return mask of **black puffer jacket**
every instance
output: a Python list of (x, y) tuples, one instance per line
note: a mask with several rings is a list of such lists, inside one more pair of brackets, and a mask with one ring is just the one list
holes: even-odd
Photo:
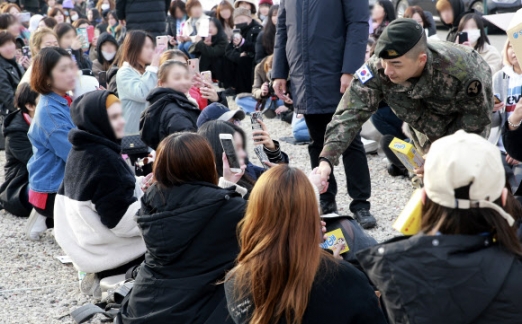
[(135, 30), (144, 30), (152, 34), (154, 37), (164, 35), (166, 31), (166, 24), (167, 12), (170, 6), (171, 0), (116, 0), (116, 5), (117, 15), (120, 20), (126, 20), (126, 31)]
[(241, 34), (244, 39), (243, 45), (237, 47), (231, 42), (227, 45), (225, 54), (227, 58), (231, 61), (235, 63), (239, 63), (242, 53), (244, 52), (253, 60), (256, 52), (255, 47), (258, 35), (262, 31), (262, 27), (256, 20), (252, 20), (252, 21), (245, 29), (241, 31)]
[(27, 164), (32, 155), (32, 147), (27, 135), (29, 129), (29, 125), (25, 120), (21, 111), (17, 110), (6, 117), (4, 121), (4, 126), (3, 133), (6, 141), (5, 148), (6, 162), (4, 166), (5, 177), (5, 181), (0, 188), (0, 202), (3, 208), (9, 212), (17, 216), (28, 217), (32, 209), (28, 202), (26, 192), (29, 181), (29, 175), (27, 169)]
[(449, 235), (429, 236), (420, 234), (410, 238), (377, 245), (358, 253), (357, 257), (361, 265), (382, 294), (391, 323), (443, 324), (488, 324), (495, 323), (510, 324), (521, 323), (522, 317), (521, 298), (522, 284), (522, 261), (495, 244), (490, 237), (478, 235)]
[(137, 217), (147, 248), (144, 262), (141, 266), (133, 288), (127, 301), (123, 303), (120, 315), (120, 322), (125, 324), (150, 323), (181, 323), (185, 324), (198, 323), (214, 324), (233, 323), (227, 311), (223, 284), (217, 284), (234, 265), (239, 249), (236, 233), (236, 227), (244, 215), (245, 201), (232, 189), (223, 189), (208, 183), (197, 182), (166, 189), (153, 185), (142, 199), (142, 208)]
[(0, 55), (0, 110), (2, 114), (5, 114), (16, 110), (14, 103), (14, 98), (17, 87), (24, 73), (24, 69), (14, 60), (7, 60)]
[(156, 149), (159, 144), (164, 138), (173, 133), (186, 131), (197, 132), (197, 120), (200, 114), (199, 108), (189, 101), (186, 95), (182, 93), (169, 88), (163, 88), (159, 87), (152, 90), (148, 95), (147, 100), (150, 104), (143, 112), (140, 119), (140, 134), (143, 142), (147, 144), (150, 148)]

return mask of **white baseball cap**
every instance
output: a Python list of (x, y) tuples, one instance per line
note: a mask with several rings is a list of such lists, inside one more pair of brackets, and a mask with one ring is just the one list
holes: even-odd
[[(444, 137), (436, 141), (432, 144), (425, 163), (424, 185), (427, 196), (435, 203), (448, 208), (460, 209), (481, 208), (489, 208), (497, 211), (511, 226), (515, 223), (513, 217), (493, 202), (501, 197), (505, 184), (505, 173), (499, 149), (477, 134), (469, 134), (462, 130), (458, 130), (455, 134)], [(455, 189), (469, 186), (469, 200), (455, 198)]]

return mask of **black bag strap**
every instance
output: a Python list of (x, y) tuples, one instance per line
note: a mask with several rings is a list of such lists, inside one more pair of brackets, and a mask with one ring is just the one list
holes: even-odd
[(119, 311), (118, 309), (112, 309), (107, 312), (105, 310), (94, 304), (87, 304), (71, 312), (71, 316), (75, 322), (75, 323), (80, 324), (85, 322), (89, 320), (97, 314), (102, 314), (108, 318), (113, 319)]

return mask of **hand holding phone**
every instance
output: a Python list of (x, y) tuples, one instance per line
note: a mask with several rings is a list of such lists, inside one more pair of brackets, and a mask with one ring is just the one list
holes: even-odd
[(157, 47), (162, 47), (164, 52), (168, 47), (169, 39), (168, 41), (168, 36), (157, 36), (156, 39), (156, 43)]
[(100, 87), (107, 88), (107, 73), (106, 71), (102, 71), (98, 73), (98, 80)]
[(235, 149), (235, 144), (232, 135), (228, 134), (219, 134), (219, 138), (225, 155), (223, 161), (224, 173), (227, 166), (232, 173), (242, 173), (241, 164)]
[(233, 38), (232, 36), (233, 43), (235, 46), (239, 46), (240, 45), (243, 38), (241, 34), (241, 30), (239, 29), (234, 29), (233, 32)]
[(195, 75), (200, 73), (199, 66), (199, 59), (195, 58), (197, 59), (189, 59), (188, 62), (188, 68), (191, 75)]
[(468, 33), (466, 32), (461, 32), (458, 34), (459, 40), (459, 44), (464, 44), (462, 43), (468, 42)]

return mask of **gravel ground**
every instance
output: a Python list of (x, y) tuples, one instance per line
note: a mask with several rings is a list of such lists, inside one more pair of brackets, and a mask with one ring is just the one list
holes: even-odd
[[(26, 219), (13, 216), (0, 210), (0, 254), (2, 258), (0, 265), (0, 323), (73, 323), (68, 313), (81, 305), (94, 301), (79, 292), (76, 270), (70, 265), (64, 265), (54, 258), (65, 254), (55, 241), (51, 230), (48, 230), (40, 242), (31, 242), (24, 237)], [(379, 241), (389, 239), (397, 234), (391, 227), (393, 221), (407, 201), (412, 191), (409, 181), (403, 178), (392, 178), (387, 174), (383, 157), (376, 154), (367, 155), (371, 175), (372, 187), (371, 210), (378, 220), (378, 226), (368, 232)], [(307, 147), (292, 145), (281, 141), (282, 150), (289, 155), (291, 165), (309, 172), (310, 168)], [(341, 214), (350, 214), (349, 209), (350, 198), (347, 194), (345, 176), (342, 167), (335, 169), (339, 190), (337, 201)], [(292, 135), (290, 125), (275, 119), (266, 122), (274, 139)], [(253, 146), (250, 140), (249, 153), (254, 163), (259, 163), (252, 150)], [(249, 120), (245, 120), (243, 124), (248, 136), (251, 132)], [(5, 164), (5, 153), (0, 152), (0, 165)], [(100, 317), (96, 317), (91, 323), (100, 323)], [(0, 172), (3, 179), (3, 167)]]

